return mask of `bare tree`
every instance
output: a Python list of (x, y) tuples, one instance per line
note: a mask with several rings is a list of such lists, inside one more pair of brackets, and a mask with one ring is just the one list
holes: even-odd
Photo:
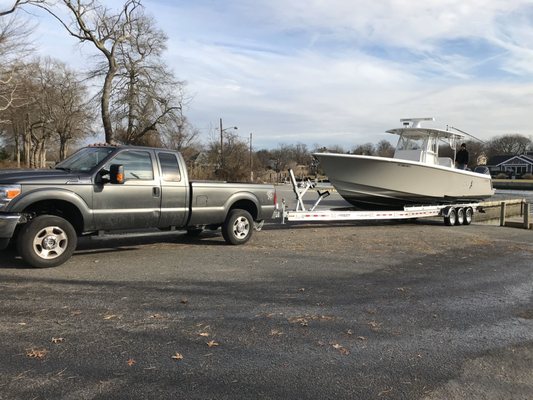
[[(32, 30), (32, 26), (25, 21), (12, 17), (0, 19), (0, 113), (20, 104), (22, 99), (18, 95), (18, 87), (19, 83), (16, 78), (16, 71), (20, 66), (22, 60), (32, 51), (28, 38)], [(8, 121), (4, 119), (0, 116), (0, 123), (5, 123)]]
[(533, 145), (531, 138), (518, 134), (509, 134), (496, 137), (490, 140), (486, 145), (487, 156), (506, 155), (516, 155), (525, 154), (527, 151), (532, 149)]
[(343, 146), (339, 145), (333, 145), (328, 147), (322, 146), (318, 144), (314, 144), (314, 148), (313, 153), (329, 152), (342, 154), (346, 153), (346, 151)]
[(50, 115), (52, 122), (52, 128), (54, 132), (54, 139), (58, 142), (59, 148), (59, 160), (63, 160), (68, 154), (70, 145), (87, 137), (91, 132), (91, 126), (94, 120), (94, 115), (87, 103), (88, 93), (87, 87), (78, 79), (76, 73), (60, 62), (47, 60), (47, 64), (49, 64), (53, 71), (51, 79), (56, 82), (53, 98), (50, 104)]
[(146, 144), (145, 135), (156, 141), (160, 129), (166, 124), (171, 124), (183, 127), (183, 83), (176, 80), (171, 72), (165, 65), (161, 57), (166, 47), (167, 36), (162, 31), (156, 28), (154, 20), (143, 13), (143, 8), (136, 11), (134, 20), (128, 27), (128, 39), (119, 45), (117, 51), (117, 59), (119, 66), (112, 96), (112, 114), (115, 125), (116, 138), (125, 143), (136, 144)]
[(46, 2), (46, 0), (13, 0), (10, 5), (6, 8), (0, 9), (0, 17), (8, 15), (13, 13), (21, 6), (28, 4), (41, 4)]
[(60, 158), (65, 156), (69, 143), (88, 134), (92, 116), (83, 102), (87, 97), (87, 89), (75, 78), (75, 73), (58, 61), (38, 59), (30, 63), (20, 66), (14, 78), (18, 81), (17, 96), (24, 99), (24, 103), (10, 109), (2, 115), (10, 122), (4, 129), (14, 150), (19, 164), (21, 154), (26, 166), (35, 167), (44, 167), (46, 156), (52, 145), (58, 141), (60, 148)]
[(379, 141), (375, 148), (376, 155), (382, 157), (393, 157), (395, 149), (393, 145), (387, 140), (383, 139), (383, 140)]
[(352, 153), (358, 155), (375, 155), (376, 153), (376, 149), (373, 143), (364, 143), (366, 144), (358, 145), (352, 149)]
[[(60, 0), (52, 5), (45, 2), (37, 5), (45, 10), (58, 20), (68, 33), (83, 43), (90, 43), (104, 56), (106, 63), (103, 85), (100, 98), (100, 103), (102, 122), (107, 142), (113, 142), (113, 130), (110, 112), (110, 100), (113, 87), (113, 80), (119, 68), (116, 55), (119, 44), (128, 41), (131, 25), (135, 23), (136, 10), (142, 6), (140, 0), (127, 0), (119, 11), (115, 12), (94, 0)], [(71, 16), (69, 21), (64, 20), (54, 8), (64, 6)]]

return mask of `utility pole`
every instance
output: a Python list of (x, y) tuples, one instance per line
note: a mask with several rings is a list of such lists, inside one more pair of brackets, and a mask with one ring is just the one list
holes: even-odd
[(238, 128), (239, 127), (235, 126), (223, 129), (222, 118), (219, 119), (220, 135), (220, 169), (223, 174), (224, 168), (224, 148), (223, 150), (224, 143), (223, 138), (224, 132), (230, 129), (232, 129), (237, 130)]
[(220, 117), (219, 121), (220, 125), (220, 169), (223, 170), (224, 163), (223, 150), (223, 131), (222, 120)]

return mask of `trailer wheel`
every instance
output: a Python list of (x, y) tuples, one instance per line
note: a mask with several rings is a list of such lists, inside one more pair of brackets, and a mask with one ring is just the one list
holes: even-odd
[(225, 240), (228, 244), (237, 245), (246, 243), (251, 238), (253, 231), (253, 220), (251, 216), (247, 211), (240, 209), (233, 209), (228, 214), (225, 221), (222, 226), (222, 234)]
[(466, 225), (470, 225), (472, 221), (473, 215), (473, 210), (471, 207), (467, 207), (465, 210), (465, 216), (463, 224)]
[(464, 208), (458, 208), (456, 211), (456, 220), (455, 224), (458, 225), (463, 225), (465, 220), (465, 212)]
[(457, 216), (456, 210), (453, 208), (451, 208), (448, 213), (448, 215), (444, 217), (444, 219), (445, 225), (450, 226), (452, 226), (456, 224)]
[(17, 238), (17, 245), (18, 251), (23, 260), (32, 266), (38, 268), (54, 267), (66, 262), (72, 255), (77, 245), (77, 236), (76, 232), (70, 223), (63, 218), (49, 215), (42, 215), (33, 219), (23, 226)]

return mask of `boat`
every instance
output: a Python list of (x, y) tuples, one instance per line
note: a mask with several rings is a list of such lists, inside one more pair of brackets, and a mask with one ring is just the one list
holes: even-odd
[(465, 136), (447, 129), (445, 130), (421, 127), (423, 121), (434, 121), (434, 118), (411, 118), (400, 120), (402, 127), (386, 131), (399, 136), (393, 158), (385, 157), (324, 152), (314, 154), (332, 185), (343, 198), (357, 208), (369, 210), (402, 209), (406, 206), (419, 205), (451, 204), (455, 202), (475, 202), (491, 197), (494, 193), (491, 177), (488, 168), (481, 166), (472, 171), (455, 168), (452, 157), (439, 157), (439, 143), (446, 143), (455, 151), (457, 145)]

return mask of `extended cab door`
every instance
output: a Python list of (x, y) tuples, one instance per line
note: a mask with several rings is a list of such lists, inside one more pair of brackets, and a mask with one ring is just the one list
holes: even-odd
[(154, 167), (155, 163), (153, 151), (137, 149), (129, 149), (120, 152), (105, 165), (104, 169), (109, 170), (110, 164), (118, 164), (123, 165), (125, 182), (121, 184), (106, 183), (102, 184), (94, 184), (93, 205), (95, 226), (99, 229), (131, 229), (157, 227), (160, 215), (161, 197), (161, 190), (158, 173)]
[(160, 227), (167, 227), (172, 226), (181, 227), (185, 225), (188, 214), (187, 200), (188, 192), (187, 180), (180, 170), (180, 164), (177, 155), (174, 153), (162, 151), (158, 151), (157, 156), (160, 166), (162, 196), (161, 197), (161, 212), (159, 224)]

